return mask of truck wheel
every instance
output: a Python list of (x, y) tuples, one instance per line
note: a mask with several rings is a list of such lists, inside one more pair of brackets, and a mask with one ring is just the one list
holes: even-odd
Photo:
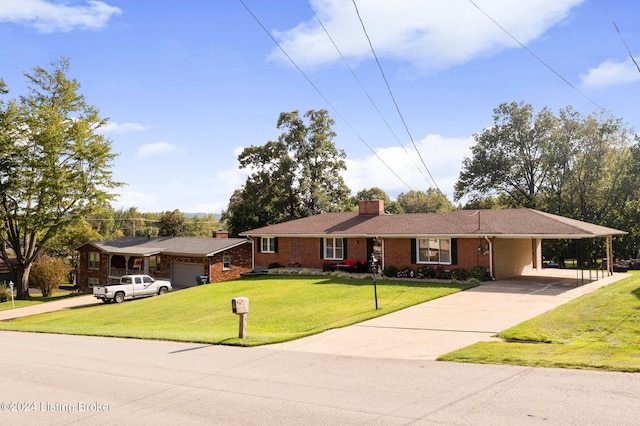
[(112, 300), (113, 299), (109, 299), (103, 298), (102, 300), (101, 298), (102, 302), (106, 303), (110, 303)]
[(158, 294), (161, 295), (166, 294), (168, 291), (167, 287), (162, 287), (158, 290)]
[(124, 301), (125, 297), (124, 293), (122, 292), (117, 292), (115, 295), (113, 300), (117, 303), (120, 303)]

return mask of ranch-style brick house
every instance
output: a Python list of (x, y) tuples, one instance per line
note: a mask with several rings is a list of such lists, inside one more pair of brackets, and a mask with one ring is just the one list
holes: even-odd
[(99, 241), (87, 242), (76, 249), (79, 253), (77, 283), (79, 292), (90, 292), (93, 285), (101, 285), (108, 282), (117, 282), (123, 274), (147, 274), (157, 278), (170, 280), (174, 289), (196, 286), (198, 277), (207, 282), (215, 282), (238, 278), (244, 273), (252, 271), (251, 254), (251, 241), (245, 238), (228, 238), (227, 232), (214, 232), (213, 238), (177, 237), (127, 237), (111, 241)]
[(254, 269), (263, 269), (275, 264), (284, 266), (293, 265), (305, 268), (326, 268), (328, 264), (343, 264), (357, 260), (368, 262), (374, 253), (380, 267), (393, 266), (400, 269), (408, 267), (414, 270), (423, 265), (440, 266), (447, 269), (463, 268), (467, 270), (475, 266), (485, 267), (494, 279), (504, 279), (532, 273), (543, 267), (541, 243), (545, 239), (573, 239), (604, 238), (606, 242), (606, 254), (608, 273), (613, 273), (612, 236), (626, 234), (626, 232), (530, 209), (482, 210), (461, 210), (445, 213), (386, 214), (382, 200), (360, 200), (358, 212), (325, 213), (248, 231), (239, 234), (253, 240)]

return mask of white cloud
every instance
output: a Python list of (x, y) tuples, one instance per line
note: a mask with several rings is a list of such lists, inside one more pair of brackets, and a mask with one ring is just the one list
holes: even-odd
[(155, 212), (159, 199), (155, 194), (147, 191), (123, 190), (118, 190), (118, 196), (114, 199), (113, 206), (117, 209), (121, 208), (124, 209), (128, 209), (135, 206), (140, 212)]
[(583, 86), (589, 88), (599, 88), (635, 82), (640, 80), (640, 73), (636, 65), (629, 59), (623, 62), (606, 61), (600, 64), (595, 68), (591, 68), (585, 73), (580, 75)]
[[(433, 2), (409, 0), (368, 0), (357, 3), (360, 14), (378, 56), (390, 58), (409, 63), (414, 68), (421, 71), (442, 69), (466, 62), (477, 57), (495, 54), (504, 49), (518, 46), (515, 42), (470, 2), (462, 1)], [(546, 31), (566, 18), (570, 10), (584, 0), (563, 0), (549, 1), (521, 0), (516, 2), (512, 0), (476, 0), (477, 5), (521, 42), (525, 44), (541, 36)], [(371, 57), (370, 49), (351, 0), (312, 0), (313, 8), (344, 55), (350, 60), (359, 60)], [(286, 51), (300, 66), (318, 66), (339, 60), (339, 55), (314, 17), (286, 31), (274, 31), (275, 36)], [(286, 60), (278, 49), (274, 49), (269, 59)]]
[(141, 145), (138, 149), (138, 157), (146, 157), (156, 155), (169, 153), (177, 151), (177, 147), (167, 142), (156, 142), (158, 143), (147, 144)]
[[(364, 158), (352, 160), (347, 159), (347, 170), (344, 174), (345, 181), (354, 195), (361, 190), (376, 187), (383, 189), (392, 199), (402, 192), (406, 193), (411, 189), (418, 191), (427, 191), (430, 186), (431, 178), (425, 169), (418, 155), (412, 145), (405, 145), (406, 150), (398, 145), (397, 147), (381, 148), (375, 151), (378, 156), (370, 155)], [(453, 200), (453, 187), (458, 179), (463, 159), (471, 155), (470, 148), (475, 142), (472, 138), (445, 138), (439, 135), (428, 135), (416, 144), (421, 156), (440, 190)], [(388, 169), (378, 157), (382, 159), (389, 167)]]
[(96, 0), (88, 0), (86, 6), (68, 6), (64, 4), (43, 0), (0, 0), (0, 22), (12, 22), (21, 23), (33, 26), (38, 30), (45, 33), (58, 31), (67, 32), (77, 29), (102, 29), (112, 17), (122, 13), (121, 9)]
[(141, 131), (145, 130), (149, 128), (139, 123), (128, 123), (130, 122), (120, 124), (111, 122), (109, 122), (97, 131), (102, 134), (120, 134)]

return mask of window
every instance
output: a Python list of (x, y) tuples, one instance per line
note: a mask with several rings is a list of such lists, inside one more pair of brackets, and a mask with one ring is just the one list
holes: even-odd
[(264, 253), (274, 253), (276, 252), (275, 245), (275, 237), (263, 237), (262, 236), (261, 241), (260, 251)]
[(417, 239), (416, 243), (417, 245), (417, 263), (432, 263), (451, 264), (451, 239)]
[(228, 256), (223, 256), (223, 270), (226, 270), (231, 269), (231, 256), (226, 255)]
[(343, 260), (343, 238), (324, 238), (324, 259), (337, 260)]
[(100, 253), (98, 252), (89, 252), (88, 255), (88, 268), (91, 269), (100, 269)]
[(100, 284), (100, 280), (99, 278), (95, 278), (89, 277), (88, 280), (88, 285), (90, 288), (95, 286), (99, 286)]

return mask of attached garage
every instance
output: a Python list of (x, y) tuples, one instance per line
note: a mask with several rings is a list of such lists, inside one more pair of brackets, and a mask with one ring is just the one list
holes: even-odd
[(196, 285), (196, 277), (198, 276), (207, 275), (206, 268), (203, 263), (194, 263), (172, 262), (171, 265), (171, 282), (174, 288), (184, 288)]

